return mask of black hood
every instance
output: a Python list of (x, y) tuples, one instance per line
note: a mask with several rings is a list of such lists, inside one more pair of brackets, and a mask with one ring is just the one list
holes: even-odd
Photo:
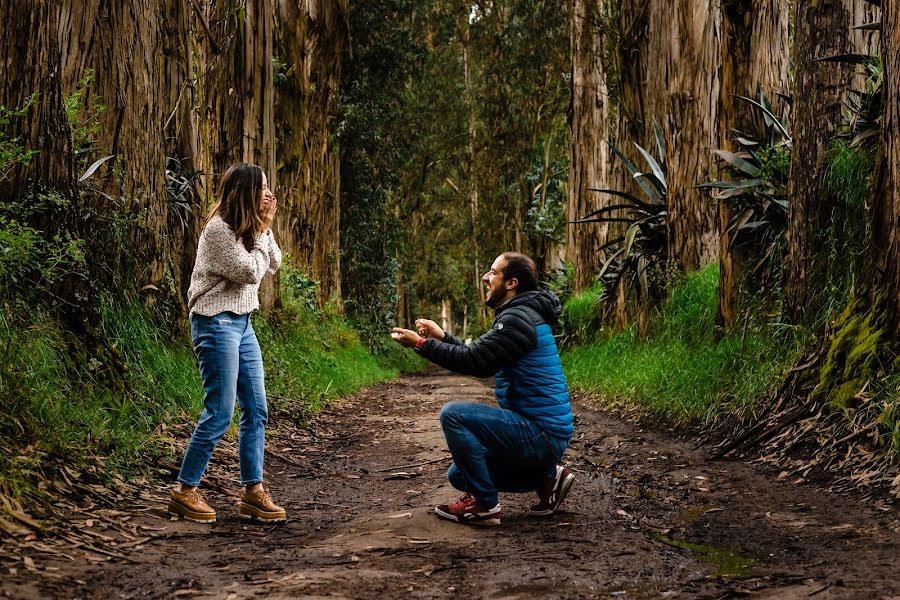
[(554, 293), (544, 290), (535, 290), (518, 294), (496, 309), (496, 315), (507, 309), (516, 306), (527, 306), (539, 313), (550, 326), (555, 326), (562, 311), (562, 306), (560, 300)]

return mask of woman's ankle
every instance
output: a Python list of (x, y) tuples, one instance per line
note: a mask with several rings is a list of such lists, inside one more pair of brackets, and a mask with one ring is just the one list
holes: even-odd
[(263, 488), (262, 481), (257, 483), (249, 484), (245, 486), (245, 491), (248, 493), (255, 493)]
[(196, 486), (192, 486), (179, 482), (175, 487), (176, 492), (180, 494), (184, 494), (196, 489)]

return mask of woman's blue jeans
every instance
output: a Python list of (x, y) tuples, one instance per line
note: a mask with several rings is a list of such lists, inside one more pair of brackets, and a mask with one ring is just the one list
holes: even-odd
[(555, 475), (555, 468), (565, 452), (568, 442), (546, 434), (535, 424), (518, 413), (497, 407), (467, 402), (450, 402), (440, 411), (440, 422), (450, 451), (454, 461), (448, 472), (448, 480), (458, 490), (470, 493), (486, 508), (497, 505), (499, 491), (522, 493), (535, 491)]
[(195, 314), (191, 319), (191, 334), (200, 369), (204, 390), (204, 409), (186, 450), (178, 480), (189, 487), (198, 485), (215, 448), (231, 424), (236, 399), (241, 409), (238, 440), (241, 484), (248, 485), (263, 481), (265, 430), (268, 418), (262, 358), (258, 341), (247, 314), (241, 316), (231, 312), (224, 312), (211, 317)]

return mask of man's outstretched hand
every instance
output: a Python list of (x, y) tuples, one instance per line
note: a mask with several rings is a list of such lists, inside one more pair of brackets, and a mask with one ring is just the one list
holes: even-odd
[(404, 347), (414, 348), (421, 336), (414, 331), (397, 327), (392, 329), (391, 338)]
[(417, 319), (415, 323), (418, 332), (421, 337), (443, 340), (445, 333), (434, 321), (426, 319)]

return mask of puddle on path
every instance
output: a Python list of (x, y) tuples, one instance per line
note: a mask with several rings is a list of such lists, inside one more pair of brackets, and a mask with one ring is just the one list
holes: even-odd
[(752, 577), (753, 573), (752, 568), (756, 561), (750, 558), (739, 555), (729, 549), (692, 543), (672, 538), (662, 535), (656, 535), (655, 538), (663, 543), (673, 547), (690, 551), (696, 554), (699, 559), (718, 566), (718, 571), (712, 575), (719, 577), (728, 577), (738, 579)]

